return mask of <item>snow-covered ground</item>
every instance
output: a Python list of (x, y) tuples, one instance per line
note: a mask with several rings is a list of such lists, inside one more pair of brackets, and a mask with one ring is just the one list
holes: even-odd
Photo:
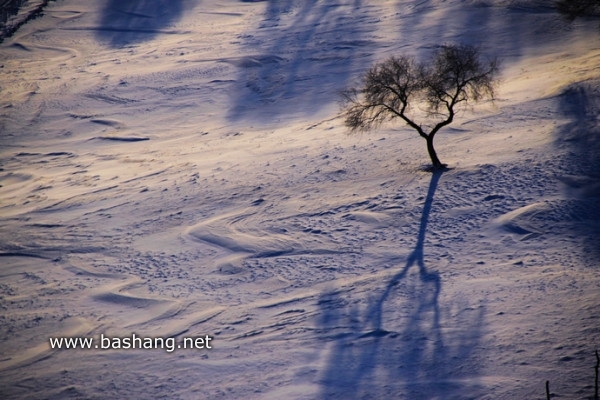
[[(493, 0), (402, 1), (330, 0), (108, 0), (89, 2), (58, 0), (0, 46), (0, 397), (4, 399), (159, 399), (544, 399), (546, 379), (557, 398), (584, 399), (593, 397), (595, 351), (600, 345), (600, 123), (600, 35), (597, 21), (564, 22), (545, 1)], [(376, 61), (401, 52), (425, 57), (438, 44), (455, 42), (480, 45), (483, 53), (504, 60), (497, 101), (474, 106), (435, 138), (439, 155), (452, 169), (436, 175), (422, 171), (428, 160), (424, 141), (401, 123), (367, 134), (349, 135), (338, 115), (338, 92)], [(146, 338), (213, 337), (211, 349), (50, 349), (49, 337), (130, 337), (134, 334)]]

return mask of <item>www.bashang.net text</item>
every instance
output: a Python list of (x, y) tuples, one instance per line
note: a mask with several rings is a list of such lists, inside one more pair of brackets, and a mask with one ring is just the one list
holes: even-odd
[(143, 337), (133, 334), (131, 336), (111, 337), (102, 334), (98, 337), (50, 337), (49, 340), (51, 349), (57, 350), (78, 349), (100, 349), (104, 350), (113, 349), (121, 349), (125, 350), (132, 349), (163, 349), (167, 352), (172, 352), (177, 349), (212, 349), (212, 343), (213, 337), (208, 335), (192, 337), (185, 337), (178, 340), (173, 337), (161, 338), (163, 337)]

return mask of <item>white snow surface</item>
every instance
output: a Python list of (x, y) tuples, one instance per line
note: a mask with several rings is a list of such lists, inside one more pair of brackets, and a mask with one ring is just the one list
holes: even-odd
[[(546, 1), (488, 0), (369, 1), (365, 0), (110, 0), (96, 1), (57, 0), (0, 46), (0, 395), (1, 399), (543, 399), (547, 379), (556, 398), (586, 399), (593, 398), (595, 351), (600, 345), (600, 126), (600, 34), (597, 20), (564, 21)], [(371, 133), (349, 135), (339, 115), (338, 93), (375, 62), (400, 53), (424, 57), (443, 42), (479, 45), (484, 56), (502, 59), (502, 74), (496, 101), (474, 105), (435, 138), (439, 155), (451, 168), (436, 175), (423, 170), (428, 161), (424, 140), (402, 123), (389, 124)], [(133, 333), (143, 338), (213, 337), (211, 349), (50, 349), (50, 337), (130, 337)]]

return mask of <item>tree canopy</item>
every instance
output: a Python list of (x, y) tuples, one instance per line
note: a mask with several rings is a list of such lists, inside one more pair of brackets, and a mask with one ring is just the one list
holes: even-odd
[[(376, 64), (365, 73), (359, 87), (348, 88), (342, 92), (342, 105), (345, 125), (353, 131), (365, 131), (370, 130), (389, 120), (399, 118), (416, 131), (427, 141), (427, 147), (434, 169), (444, 168), (434, 149), (433, 140), (439, 130), (453, 122), (458, 108), (472, 101), (476, 102), (484, 98), (493, 99), (499, 66), (496, 59), (482, 61), (477, 48), (469, 45), (443, 45), (438, 48), (427, 62), (419, 62), (412, 56), (391, 57), (384, 61)], [(428, 121), (430, 125), (423, 125), (422, 120)]]

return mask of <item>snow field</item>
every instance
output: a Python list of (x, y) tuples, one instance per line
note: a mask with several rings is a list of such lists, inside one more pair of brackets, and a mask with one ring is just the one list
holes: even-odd
[[(589, 398), (593, 389), (594, 352), (599, 340), (598, 219), (598, 62), (597, 27), (593, 20), (567, 24), (541, 1), (388, 1), (202, 1), (142, 2), (106, 1), (90, 4), (64, 0), (50, 3), (43, 17), (32, 21), (0, 45), (0, 221), (0, 389), (3, 398), (196, 398), (483, 399), (543, 398), (546, 379), (555, 393), (566, 398)], [(348, 136), (337, 113), (337, 92), (377, 60), (402, 51), (425, 56), (431, 47), (448, 40), (480, 44), (485, 54), (505, 60), (497, 101), (475, 106), (436, 138), (438, 154), (452, 169), (436, 176), (422, 170), (427, 159), (423, 140), (403, 125), (390, 125), (370, 134)], [(133, 333), (146, 337), (214, 336), (211, 351), (50, 351), (48, 336), (129, 336)]]

